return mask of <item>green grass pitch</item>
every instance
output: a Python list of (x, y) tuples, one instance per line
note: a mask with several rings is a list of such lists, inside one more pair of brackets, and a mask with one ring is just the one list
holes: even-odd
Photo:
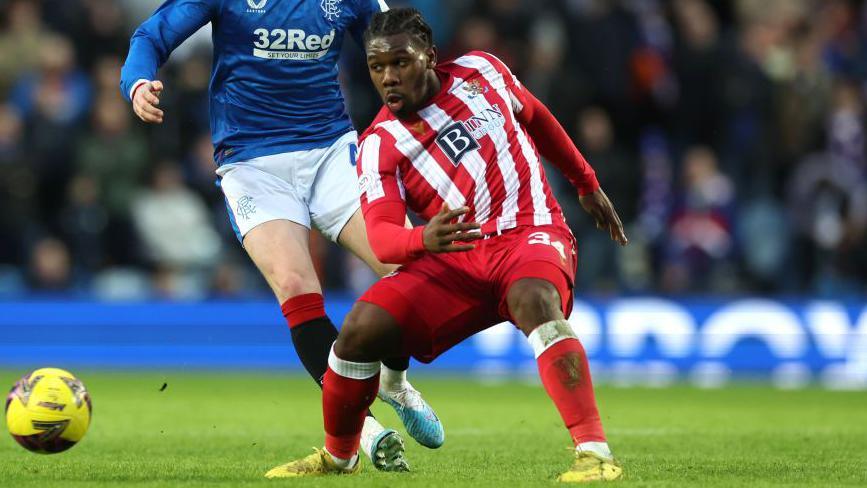
[[(406, 474), (377, 473), (366, 461), (360, 476), (293, 480), (266, 480), (261, 476), (268, 468), (306, 454), (323, 442), (319, 394), (310, 380), (295, 376), (260, 373), (111, 373), (79, 371), (80, 378), (86, 383), (94, 399), (94, 422), (85, 440), (68, 452), (51, 456), (31, 454), (18, 446), (9, 435), (0, 435), (0, 487), (92, 486), (420, 486), (555, 486), (552, 480), (570, 463), (569, 439), (554, 408), (541, 387), (513, 382), (487, 386), (465, 379), (415, 376), (415, 383), (441, 416), (446, 428), (446, 444), (438, 450), (426, 450), (407, 438), (407, 452), (413, 472)], [(624, 467), (628, 478), (619, 484), (639, 486), (867, 486), (867, 392), (779, 391), (756, 386), (740, 386), (716, 391), (683, 387), (656, 389), (601, 387), (597, 393), (609, 440)], [(373, 410), (386, 425), (397, 426), (399, 421), (387, 405), (378, 402)], [(21, 372), (1, 371), (0, 384), (11, 386)]]

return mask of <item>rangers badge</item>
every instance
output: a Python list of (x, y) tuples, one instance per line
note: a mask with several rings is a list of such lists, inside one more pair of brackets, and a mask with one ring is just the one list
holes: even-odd
[(321, 0), (320, 5), (325, 17), (327, 21), (332, 21), (339, 17), (341, 13), (341, 9), (339, 5), (342, 0)]
[(256, 212), (256, 207), (252, 197), (245, 195), (238, 200), (237, 203), (236, 213), (238, 217), (242, 218), (245, 220), (249, 220), (252, 215)]

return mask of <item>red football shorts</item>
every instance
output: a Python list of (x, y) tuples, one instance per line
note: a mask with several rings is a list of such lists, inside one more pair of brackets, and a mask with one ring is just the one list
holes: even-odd
[(397, 271), (374, 284), (359, 300), (381, 306), (394, 317), (403, 330), (403, 352), (423, 362), (429, 362), (458, 343), (478, 332), (505, 320), (511, 320), (506, 299), (508, 290), (515, 281), (525, 278), (536, 278), (548, 281), (553, 284), (561, 296), (563, 314), (568, 317), (572, 309), (576, 256), (575, 239), (567, 227), (549, 225), (517, 228), (501, 235), (474, 242), (477, 248), (467, 252), (435, 254), (431, 253), (401, 267)]

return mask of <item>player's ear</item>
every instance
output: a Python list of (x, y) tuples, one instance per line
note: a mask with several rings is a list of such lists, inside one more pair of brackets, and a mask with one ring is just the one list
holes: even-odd
[(426, 53), (428, 58), (428, 68), (432, 69), (436, 67), (437, 63), (437, 50), (436, 46), (432, 46), (427, 49)]

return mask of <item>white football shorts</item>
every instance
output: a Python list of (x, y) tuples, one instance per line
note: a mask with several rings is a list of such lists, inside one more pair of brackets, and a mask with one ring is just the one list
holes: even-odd
[(238, 238), (243, 244), (243, 237), (256, 226), (272, 220), (289, 220), (311, 229), (311, 224), (327, 238), (335, 242), (344, 226), (360, 206), (355, 161), (357, 146), (357, 132), (351, 131), (342, 136), (329, 147), (270, 155), (224, 165), (215, 170), (226, 199), (229, 217)]

